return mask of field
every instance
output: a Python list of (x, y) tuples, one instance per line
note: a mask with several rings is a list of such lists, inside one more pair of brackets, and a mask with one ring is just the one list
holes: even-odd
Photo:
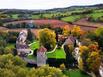
[(17, 19), (18, 18), (18, 14), (14, 14), (13, 13), (12, 18)]
[(82, 18), (82, 16), (80, 15), (72, 15), (74, 16), (70, 15), (72, 16), (65, 17), (61, 19), (62, 21), (69, 22), (74, 22)]

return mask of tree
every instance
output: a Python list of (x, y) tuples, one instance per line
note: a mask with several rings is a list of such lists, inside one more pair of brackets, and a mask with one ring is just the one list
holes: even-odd
[(80, 37), (80, 34), (81, 36), (84, 32), (80, 29), (80, 27), (75, 25), (71, 31), (71, 32), (73, 36)]
[(93, 72), (96, 74), (98, 74), (99, 69), (101, 61), (100, 60), (100, 53), (99, 55), (100, 50), (98, 50), (98, 44), (96, 43), (92, 44), (88, 45), (90, 46), (81, 46), (80, 49), (80, 55), (82, 62), (82, 66), (80, 63), (80, 68), (81, 66), (83, 70), (90, 72), (92, 71)]
[(95, 34), (96, 32), (97, 39), (96, 40), (98, 43), (100, 48), (103, 50), (103, 27), (96, 29)]
[(19, 32), (14, 32), (10, 31), (9, 33), (8, 31), (8, 35), (7, 38), (8, 36), (7, 41), (9, 43), (16, 43), (17, 38), (19, 34)]
[(86, 35), (85, 33), (86, 37), (87, 38), (88, 38), (92, 40), (93, 41), (95, 41), (97, 38), (96, 33), (93, 31), (88, 32)]
[(51, 67), (47, 66), (43, 66), (41, 67), (37, 69), (36, 69), (35, 73), (37, 77), (67, 77), (64, 75), (63, 74), (59, 68)]
[(66, 77), (61, 71), (59, 68), (51, 67), (47, 66), (43, 66), (38, 68), (30, 68), (26, 67), (26, 62), (21, 59), (20, 57), (11, 55), (12, 54), (7, 54), (9, 55), (1, 55), (0, 58), (0, 77), (54, 77), (52, 76), (59, 77)]
[(56, 38), (55, 40), (56, 37), (55, 32), (49, 29), (45, 28), (46, 29), (42, 29), (40, 32), (39, 38), (40, 36), (39, 41), (40, 39), (40, 44), (44, 46), (46, 49), (47, 47), (47, 50), (53, 49), (55, 47), (56, 43)]
[(7, 54), (9, 55), (4, 55), (0, 56), (0, 68), (8, 68), (10, 64), (11, 67), (11, 65), (14, 66), (19, 66), (23, 67), (26, 66), (26, 62), (21, 59), (21, 58), (17, 56), (13, 56), (12, 54)]
[(87, 60), (87, 63), (89, 70), (94, 71), (92, 72), (97, 73), (99, 70), (100, 65), (101, 61), (100, 63), (100, 57), (99, 52), (91, 52), (91, 54), (89, 54), (89, 56)]
[(3, 24), (2, 20), (1, 22), (0, 20), (0, 26), (4, 25)]
[(13, 53), (13, 49), (9, 47), (5, 47), (4, 52), (4, 54), (12, 54)]
[(28, 29), (28, 33), (27, 40), (28, 40), (32, 42), (34, 38), (33, 35), (33, 34), (30, 29)]
[(64, 36), (68, 36), (70, 34), (69, 25), (65, 25), (63, 28), (63, 34)]

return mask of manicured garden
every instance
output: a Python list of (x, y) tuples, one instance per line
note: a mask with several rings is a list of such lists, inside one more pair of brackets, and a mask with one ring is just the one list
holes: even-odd
[[(52, 52), (53, 51), (48, 51), (47, 53), (47, 57), (50, 58), (61, 59), (65, 59), (66, 57), (65, 51), (61, 48), (60, 49), (56, 49), (56, 50)], [(69, 77), (90, 77), (90, 76), (78, 69), (72, 69), (64, 71), (64, 74), (68, 76)], [(31, 49), (34, 50), (37, 48), (39, 48), (39, 41), (34, 41), (30, 46)], [(36, 60), (36, 57), (34, 55), (30, 55), (29, 54), (28, 59)]]
[[(56, 49), (56, 50), (52, 52), (53, 51), (48, 51), (47, 53), (47, 57), (50, 58), (63, 59), (67, 58), (66, 57), (65, 51), (61, 48), (60, 49)], [(40, 48), (39, 47), (39, 41), (33, 41), (35, 42), (31, 43), (30, 47), (32, 51), (33, 50)], [(32, 59), (36, 58), (32, 55), (29, 55), (28, 58)]]

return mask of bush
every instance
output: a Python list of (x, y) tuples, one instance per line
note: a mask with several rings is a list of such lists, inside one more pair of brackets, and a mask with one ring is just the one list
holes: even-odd
[(12, 55), (13, 51), (10, 47), (6, 47), (4, 50), (4, 54), (10, 54), (11, 53)]
[(8, 39), (6, 40), (10, 43), (16, 43), (16, 40), (18, 36), (19, 32), (9, 32)]
[(61, 71), (59, 68), (51, 67), (47, 66), (43, 66), (35, 69), (36, 68), (31, 68), (31, 69), (26, 67), (26, 62), (23, 61), (20, 57), (11, 55), (12, 54), (7, 54), (9, 55), (1, 55), (0, 58), (0, 77), (66, 77)]

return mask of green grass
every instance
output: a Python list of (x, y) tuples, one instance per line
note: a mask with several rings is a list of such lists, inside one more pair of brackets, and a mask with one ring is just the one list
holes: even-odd
[(78, 69), (74, 69), (74, 70), (65, 71), (64, 74), (65, 74), (69, 77), (90, 77), (90, 76)]
[(43, 14), (43, 17), (48, 18), (52, 18), (53, 14)]
[(103, 13), (101, 11), (100, 13), (96, 12), (98, 13), (94, 13), (87, 15), (94, 18), (95, 19), (99, 17), (103, 16)]
[(18, 14), (13, 14), (12, 17), (13, 19), (17, 19), (18, 18)]
[(47, 53), (47, 57), (50, 58), (51, 58), (62, 59), (60, 58), (65, 59), (66, 58), (65, 51), (62, 49), (56, 49), (55, 51), (51, 53)]
[(83, 16), (79, 15), (73, 15), (71, 16), (65, 17), (60, 20), (62, 20), (66, 22), (73, 22), (78, 20)]
[(40, 15), (32, 15), (31, 18), (36, 19), (40, 19)]
[[(65, 53), (63, 49), (57, 49), (52, 53), (47, 53), (47, 57), (50, 58), (54, 58), (58, 59), (62, 58), (62, 59), (66, 58)], [(34, 41), (30, 46), (31, 49), (34, 50), (37, 48), (39, 48), (39, 41)], [(31, 56), (28, 57), (32, 59), (34, 58), (32, 54)]]
[(29, 59), (36, 60), (36, 56), (30, 55), (28, 55), (27, 58)]
[[(39, 41), (34, 41), (30, 46), (31, 51), (32, 50), (36, 50), (35, 49), (39, 48)], [(36, 56), (32, 55), (28, 55), (27, 58), (29, 59), (36, 60)]]
[(30, 49), (34, 50), (38, 48), (39, 48), (39, 41), (35, 41), (30, 45)]

